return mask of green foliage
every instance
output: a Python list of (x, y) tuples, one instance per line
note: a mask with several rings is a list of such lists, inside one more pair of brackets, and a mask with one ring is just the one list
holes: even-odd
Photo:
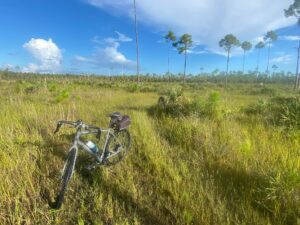
[(235, 46), (239, 46), (240, 43), (238, 39), (232, 34), (229, 34), (227, 35), (219, 41), (219, 46), (223, 48), (224, 48), (225, 51), (230, 52), (231, 48)]
[(35, 84), (36, 85), (32, 84), (27, 84), (24, 89), (24, 92), (27, 94), (32, 94), (37, 92), (39, 88), (39, 86)]
[(48, 89), (50, 92), (54, 92), (58, 90), (58, 85), (54, 83), (53, 83), (49, 85), (48, 84)]
[(167, 43), (171, 42), (175, 42), (176, 41), (176, 37), (173, 32), (174, 31), (168, 31), (168, 32), (164, 37)]
[(272, 31), (268, 31), (266, 35), (264, 37), (264, 41), (268, 43), (269, 43), (276, 41), (278, 38), (278, 36), (276, 32)]
[(66, 90), (61, 91), (57, 96), (56, 95), (55, 101), (58, 103), (62, 102), (68, 99), (70, 95), (68, 91)]
[(268, 101), (260, 99), (257, 103), (246, 108), (246, 113), (251, 114), (258, 114), (262, 115), (266, 122), (276, 125), (281, 126), (288, 129), (292, 129), (299, 130), (300, 128), (300, 96), (294, 97), (276, 97), (272, 98)]
[(241, 47), (244, 51), (248, 51), (252, 48), (252, 44), (250, 42), (246, 41), (244, 41), (241, 45)]
[(153, 115), (158, 116), (162, 116), (166, 115), (174, 117), (184, 117), (189, 116), (206, 117), (212, 119), (221, 119), (223, 115), (222, 114), (222, 110), (220, 104), (220, 94), (217, 92), (212, 92), (204, 102), (200, 96), (196, 96), (192, 98), (187, 97), (183, 92), (182, 88), (174, 88), (169, 90), (166, 96), (161, 96), (158, 101), (157, 105), (151, 108), (150, 111)]
[(181, 88), (173, 88), (170, 90), (168, 90), (167, 96), (169, 99), (169, 101), (174, 102), (180, 97), (183, 96), (183, 89)]
[(300, 0), (294, 0), (294, 2), (288, 7), (289, 8), (284, 10), (285, 16), (288, 17), (294, 16), (297, 20), (298, 25), (300, 25)]
[(178, 41), (174, 43), (174, 45), (177, 49), (179, 54), (184, 54), (182, 53), (186, 54), (187, 51), (191, 48), (193, 44), (192, 37), (190, 34), (183, 34)]
[(255, 46), (256, 49), (260, 49), (265, 47), (265, 43), (263, 41), (259, 41), (261, 42), (258, 42)]
[(207, 101), (203, 110), (203, 114), (212, 119), (220, 119), (222, 115), (221, 116), (220, 100), (220, 96), (219, 92), (211, 92), (209, 96)]
[(248, 114), (262, 114), (262, 115), (267, 113), (268, 106), (268, 102), (267, 101), (263, 99), (259, 99), (255, 104), (252, 104), (245, 109), (245, 112)]
[(141, 91), (140, 90), (140, 88), (139, 84), (135, 83), (131, 83), (133, 84), (130, 84), (128, 88), (129, 92), (133, 92), (133, 93)]
[(300, 129), (300, 96), (295, 96), (297, 97), (291, 97), (287, 98), (283, 97), (279, 97), (272, 100), (272, 107), (271, 107), (274, 112), (274, 117), (277, 123), (289, 129)]

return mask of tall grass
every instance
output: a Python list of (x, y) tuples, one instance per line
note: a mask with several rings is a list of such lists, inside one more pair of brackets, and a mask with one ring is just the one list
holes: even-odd
[[(222, 87), (212, 84), (186, 87), (183, 93), (167, 92), (177, 84), (145, 83), (138, 90), (127, 82), (104, 81), (94, 78), (56, 78), (21, 80), (20, 79), (0, 80), (0, 224), (248, 224), (300, 224), (300, 137), (298, 127), (286, 130), (283, 123), (270, 123), (265, 120), (266, 110), (262, 107), (258, 114), (245, 112), (245, 107), (253, 108), (259, 98), (268, 105), (270, 100), (269, 93), (261, 92), (261, 87), (254, 85), (229, 85), (227, 93)], [(83, 170), (85, 155), (80, 153), (77, 169), (68, 190), (63, 208), (57, 211), (50, 209), (59, 184), (59, 177), (67, 151), (71, 141), (72, 129), (62, 128), (59, 135), (53, 136), (56, 121), (60, 119), (74, 120), (79, 119), (105, 127), (108, 123), (107, 113), (117, 111), (131, 115), (133, 121), (130, 130), (133, 142), (131, 150), (124, 161), (114, 167), (103, 167), (91, 172)], [(182, 103), (189, 104), (181, 109), (186, 110), (190, 104), (192, 113), (174, 114), (162, 110), (159, 115), (153, 112), (159, 96), (167, 93), (167, 107), (182, 107)], [(283, 96), (290, 95), (285, 86), (270, 86), (269, 89), (276, 90), (276, 94)], [(298, 108), (291, 103), (289, 110), (298, 113)]]

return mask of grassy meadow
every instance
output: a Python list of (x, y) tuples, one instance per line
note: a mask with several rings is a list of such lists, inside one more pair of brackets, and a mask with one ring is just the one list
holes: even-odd
[[(93, 77), (37, 76), (28, 78), (5, 75), (0, 82), (0, 224), (126, 224), (166, 225), (171, 224), (214, 224), (218, 225), (235, 224), (300, 224), (300, 102), (289, 84), (231, 83), (225, 89), (222, 83), (202, 82), (187, 83), (183, 88), (179, 82), (143, 82), (140, 87), (126, 81)], [(73, 129), (63, 127), (57, 135), (52, 135), (58, 119), (74, 120), (81, 119), (87, 123), (107, 127), (109, 120), (106, 115), (115, 110), (131, 116), (132, 124), (129, 129), (132, 136), (132, 146), (124, 161), (113, 167), (101, 167), (89, 173), (83, 169), (85, 154), (80, 154), (75, 173), (70, 183), (62, 209), (54, 211), (51, 207), (58, 189), (60, 172), (69, 147)], [(164, 96), (159, 103), (159, 96)]]

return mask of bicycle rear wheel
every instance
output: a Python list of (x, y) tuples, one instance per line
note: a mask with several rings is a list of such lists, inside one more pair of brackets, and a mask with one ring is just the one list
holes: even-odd
[(107, 144), (106, 151), (106, 160), (105, 158), (106, 165), (114, 165), (118, 163), (122, 160), (123, 160), (125, 156), (130, 148), (131, 143), (131, 139), (129, 131), (126, 129), (122, 129), (124, 130), (117, 131), (112, 135), (110, 137)]
[(66, 193), (68, 183), (72, 176), (74, 170), (76, 159), (77, 154), (77, 150), (76, 148), (72, 148), (69, 152), (66, 160), (64, 166), (61, 179), (62, 178), (60, 190), (58, 194), (56, 199), (55, 208), (57, 209), (61, 208), (64, 199), (65, 191)]

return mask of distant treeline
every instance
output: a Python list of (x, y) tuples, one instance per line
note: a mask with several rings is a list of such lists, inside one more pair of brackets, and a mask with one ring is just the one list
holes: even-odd
[[(22, 73), (7, 71), (0, 71), (0, 79), (9, 80), (24, 80), (58, 80), (62, 79), (75, 80), (87, 80), (94, 79), (106, 81), (134, 82), (136, 81), (136, 75), (117, 75), (113, 76), (101, 75), (86, 75), (64, 74), (44, 74), (26, 73)], [(272, 74), (272, 76), (268, 75), (269, 74), (260, 73), (257, 75), (255, 71), (250, 71), (247, 73), (243, 74), (239, 71), (231, 71), (227, 76), (228, 82), (233, 83), (274, 83), (293, 84), (295, 81), (295, 75), (289, 72), (277, 72)], [(204, 72), (197, 75), (193, 75), (191, 74), (186, 76), (186, 83), (208, 82), (215, 83), (220, 83), (225, 81), (225, 73), (216, 70), (211, 73), (206, 73)], [(168, 74), (164, 75), (154, 74), (147, 74), (141, 75), (141, 82), (181, 82), (182, 80), (183, 74), (179, 73), (180, 74)]]

